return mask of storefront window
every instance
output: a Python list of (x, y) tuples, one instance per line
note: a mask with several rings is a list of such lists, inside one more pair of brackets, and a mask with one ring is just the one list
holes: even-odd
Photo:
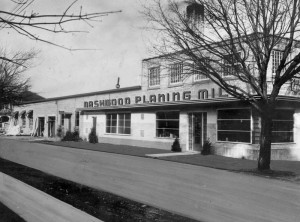
[(276, 111), (273, 117), (272, 126), (272, 143), (289, 142), (293, 142), (293, 128), (294, 122), (293, 117), (294, 111), (292, 110), (284, 110), (280, 109), (282, 110), (276, 110)]
[(158, 112), (156, 115), (157, 122), (156, 127), (156, 135), (157, 137), (161, 137), (174, 138), (179, 137), (179, 112), (175, 111), (170, 111), (172, 112)]
[(106, 117), (106, 133), (112, 133), (117, 134), (115, 133), (122, 134), (130, 134), (131, 132), (131, 114), (129, 113), (122, 113), (118, 114), (107, 114)]
[(225, 110), (218, 110), (217, 131), (218, 142), (219, 141), (241, 142), (245, 142), (250, 143), (251, 141), (251, 113), (250, 109), (227, 109)]

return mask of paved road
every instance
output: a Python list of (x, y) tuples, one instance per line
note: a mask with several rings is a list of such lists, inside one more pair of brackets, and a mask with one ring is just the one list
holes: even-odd
[(300, 217), (300, 189), (299, 185), (288, 182), (273, 180), (202, 167), (182, 164), (147, 158), (136, 157), (82, 150), (9, 140), (0, 139), (0, 156), (7, 159), (17, 162), (81, 183), (97, 188), (105, 190), (142, 202), (184, 215), (202, 221), (232, 222), (255, 221), (263, 222), (270, 221), (298, 222)]

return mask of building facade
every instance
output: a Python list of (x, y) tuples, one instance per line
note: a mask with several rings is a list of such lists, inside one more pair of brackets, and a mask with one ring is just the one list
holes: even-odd
[[(212, 144), (216, 154), (240, 158), (257, 159), (259, 146), (260, 120), (256, 112), (245, 102), (232, 97), (227, 94), (215, 84), (206, 77), (196, 73), (186, 76), (182, 75), (184, 66), (180, 63), (167, 64), (161, 57), (142, 60), (142, 71), (141, 86), (136, 86), (62, 97), (52, 98), (38, 101), (25, 103), (21, 106), (15, 108), (12, 114), (11, 125), (18, 125), (21, 129), (21, 134), (45, 137), (56, 137), (58, 129), (69, 131), (79, 130), (81, 138), (87, 140), (92, 128), (95, 128), (100, 142), (107, 143), (122, 144), (170, 150), (175, 138), (179, 138), (182, 151), (201, 151), (203, 144), (209, 140)], [(278, 99), (277, 109), (273, 119), (272, 142), (272, 159), (279, 159), (300, 160), (300, 142), (298, 138), (300, 134), (300, 100), (295, 90), (299, 84), (292, 80), (284, 87)]]

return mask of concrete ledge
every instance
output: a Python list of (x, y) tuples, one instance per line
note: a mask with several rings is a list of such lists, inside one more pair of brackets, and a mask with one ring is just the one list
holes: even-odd
[(176, 156), (191, 155), (199, 154), (201, 152), (194, 151), (190, 151), (192, 152), (176, 152), (170, 153), (154, 154), (146, 154), (146, 156), (153, 157), (161, 157)]
[(71, 222), (100, 222), (102, 221), (89, 215), (75, 208), (70, 205), (63, 202), (26, 184), (7, 175), (0, 172), (0, 201), (11, 209), (18, 214), (27, 221), (34, 222)]

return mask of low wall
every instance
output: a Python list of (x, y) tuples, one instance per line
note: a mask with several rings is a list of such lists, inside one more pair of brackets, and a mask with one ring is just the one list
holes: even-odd
[(96, 218), (89, 215), (61, 201), (52, 197), (45, 193), (9, 176), (0, 172), (0, 201), (22, 217), (24, 220), (32, 222), (71, 222), (102, 222)]
[[(220, 142), (216, 142), (218, 143), (213, 144), (214, 153), (218, 155), (219, 155), (236, 158), (243, 158), (253, 160), (257, 160), (259, 155), (259, 145), (257, 144), (248, 144), (225, 142), (227, 143)], [(271, 159), (274, 160), (284, 160), (299, 161), (300, 159), (300, 148), (295, 147), (295, 144), (290, 143), (292, 144), (274, 144), (272, 145), (271, 154)]]

